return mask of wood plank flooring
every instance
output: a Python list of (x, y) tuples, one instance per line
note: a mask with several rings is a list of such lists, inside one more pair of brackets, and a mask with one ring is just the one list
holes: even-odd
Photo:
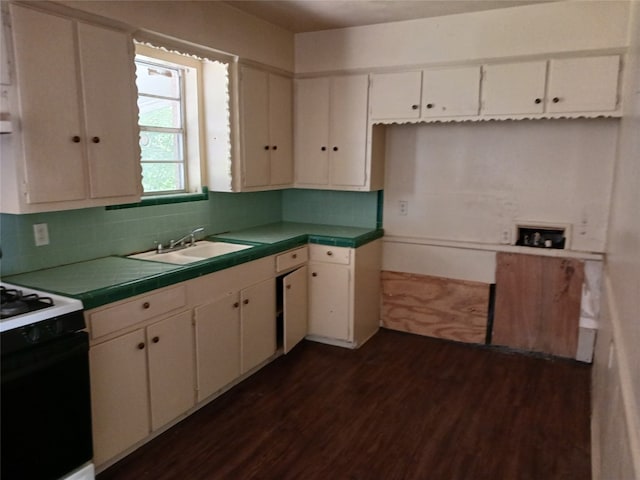
[(98, 476), (98, 480), (249, 479), (325, 479), (515, 480), (590, 479), (590, 366), (572, 361), (534, 357), (381, 329), (367, 344), (355, 351), (304, 341), (295, 349)]

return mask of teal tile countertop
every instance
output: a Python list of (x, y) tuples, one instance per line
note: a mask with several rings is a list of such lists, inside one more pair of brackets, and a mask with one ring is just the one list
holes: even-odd
[(309, 243), (356, 248), (383, 236), (383, 229), (377, 229), (282, 222), (212, 236), (207, 239), (254, 245), (252, 248), (185, 265), (179, 265), (112, 256), (2, 278), (9, 283), (35, 288), (81, 299), (86, 310), (221, 270)]

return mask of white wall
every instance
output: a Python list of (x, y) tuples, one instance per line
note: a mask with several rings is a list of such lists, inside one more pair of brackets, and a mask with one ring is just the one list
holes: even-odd
[[(590, 252), (604, 252), (610, 195), (617, 141), (618, 119), (600, 119), (596, 120), (561, 120), (460, 123), (388, 126), (383, 224), (387, 235), (495, 244), (509, 243), (516, 223), (547, 223), (572, 226), (573, 237), (569, 249)], [(399, 201), (408, 201), (408, 215), (400, 215)], [(503, 232), (511, 235), (506, 243), (503, 238)]]
[(635, 1), (632, 7), (629, 32), (631, 43), (627, 60), (624, 96), (625, 108), (620, 128), (620, 138), (613, 191), (604, 278), (605, 302), (597, 341), (594, 368), (592, 438), (594, 445), (594, 479), (640, 479), (640, 210), (640, 2)]
[(299, 34), (295, 35), (295, 72), (302, 73), (396, 66), (458, 62), (472, 60), (595, 50), (626, 47), (627, 43), (626, 33), (629, 2), (616, 0), (566, 1), (433, 18)]
[(145, 29), (222, 51), (292, 72), (294, 68), (293, 59), (293, 34), (281, 28), (251, 16), (219, 1), (198, 1), (144, 0), (114, 1), (104, 0), (63, 0), (56, 3), (122, 22), (135, 28)]

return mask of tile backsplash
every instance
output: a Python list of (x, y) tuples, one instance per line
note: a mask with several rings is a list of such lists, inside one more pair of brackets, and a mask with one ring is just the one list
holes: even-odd
[[(0, 243), (2, 250), (0, 271), (3, 276), (82, 261), (110, 255), (122, 255), (153, 248), (155, 240), (166, 243), (183, 235), (193, 228), (203, 226), (207, 235), (281, 221), (333, 224), (375, 228), (377, 222), (378, 192), (346, 192), (303, 190), (285, 190), (247, 193), (223, 193), (209, 192), (209, 200), (172, 204), (109, 210), (102, 207), (88, 209), (21, 215), (0, 214)], [(48, 224), (50, 245), (36, 247), (34, 243), (33, 224)]]

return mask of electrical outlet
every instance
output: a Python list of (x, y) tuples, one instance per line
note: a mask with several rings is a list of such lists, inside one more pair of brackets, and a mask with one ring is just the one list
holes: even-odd
[(35, 246), (42, 246), (49, 245), (49, 239), (48, 224), (44, 223), (39, 224), (33, 224), (34, 238), (35, 242)]
[(506, 228), (504, 228), (501, 234), (501, 243), (507, 245), (511, 243), (511, 233), (510, 229)]
[(403, 216), (407, 216), (408, 214), (408, 201), (402, 200), (400, 200), (399, 203), (399, 215)]

